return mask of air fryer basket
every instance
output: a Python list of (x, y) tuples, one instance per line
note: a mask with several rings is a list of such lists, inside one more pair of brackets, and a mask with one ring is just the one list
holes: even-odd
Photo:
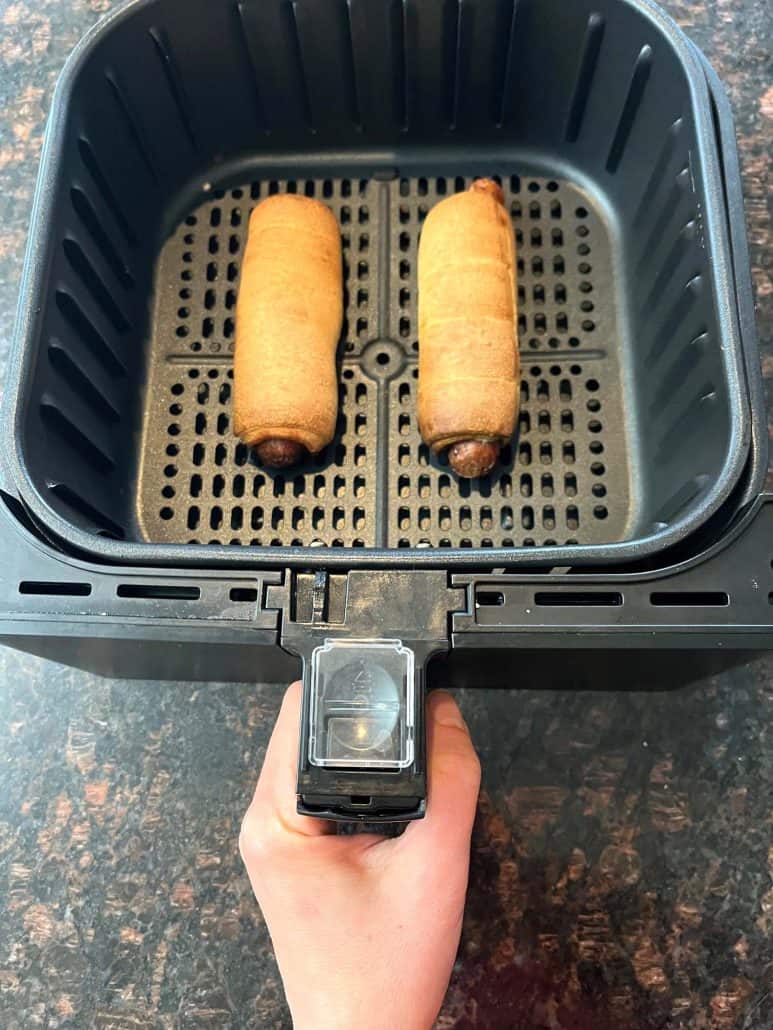
[[(10, 394), (15, 487), (36, 519), (67, 544), (106, 559), (154, 564), (301, 562), (305, 565), (389, 561), (419, 564), (587, 563), (621, 561), (663, 550), (704, 523), (729, 495), (748, 459), (750, 428), (717, 149), (701, 61), (670, 20), (645, 0), (518, 0), (350, 0), (227, 0), (131, 0), (82, 43), (62, 78), (51, 120), (35, 210)], [(482, 482), (461, 482), (421, 443), (416, 424), (416, 249), (422, 221), (432, 205), (477, 174), (499, 176), (519, 244), (520, 338), (524, 373), (519, 433), (497, 474)], [(326, 452), (292, 473), (268, 474), (232, 436), (230, 413), (234, 309), (249, 210), (263, 195), (286, 190), (315, 195), (330, 205), (341, 225), (346, 264), (346, 324), (341, 350), (341, 413), (336, 440)]]

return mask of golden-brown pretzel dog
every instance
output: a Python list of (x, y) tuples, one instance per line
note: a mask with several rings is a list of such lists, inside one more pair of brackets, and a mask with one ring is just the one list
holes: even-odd
[(248, 445), (255, 448), (263, 464), (279, 468), (297, 463), (306, 452), (317, 453), (334, 438), (338, 407), (336, 355), (343, 319), (342, 247), (338, 223), (324, 204), (304, 196), (288, 194), (271, 196), (258, 205), (251, 215), (248, 240), (242, 267), (237, 313), (234, 383), (235, 433)]
[(517, 423), (520, 388), (517, 325), (515, 242), (511, 222), (503, 203), (502, 189), (493, 180), (479, 180), (467, 191), (448, 198), (433, 208), (424, 223), (419, 250), (419, 425), (423, 438), (436, 452), (448, 448), (449, 463), (460, 476), (474, 478), (488, 474), (495, 465), (502, 445), (512, 437)]

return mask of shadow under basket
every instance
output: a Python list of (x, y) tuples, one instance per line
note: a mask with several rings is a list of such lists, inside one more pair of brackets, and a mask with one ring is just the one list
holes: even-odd
[[(719, 151), (701, 59), (669, 19), (644, 0), (456, 0), (452, 2), (360, 0), (134, 0), (113, 13), (78, 47), (59, 84), (45, 149), (8, 396), (14, 487), (34, 517), (63, 543), (115, 563), (329, 563), (333, 547), (339, 560), (376, 562), (581, 565), (629, 561), (664, 550), (704, 525), (730, 495), (749, 457), (750, 423)], [(518, 433), (493, 476), (462, 482), (422, 442), (417, 429), (417, 247), (423, 219), (434, 204), (469, 185), (475, 175), (496, 176), (502, 184), (517, 240), (522, 401)], [(231, 402), (236, 299), (250, 211), (262, 197), (294, 191), (326, 202), (339, 220), (344, 245), (346, 318), (340, 354), (340, 413), (336, 439), (326, 451), (293, 471), (271, 474), (233, 436)]]

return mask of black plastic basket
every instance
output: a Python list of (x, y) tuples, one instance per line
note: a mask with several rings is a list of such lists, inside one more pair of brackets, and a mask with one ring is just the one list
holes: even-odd
[[(735, 142), (726, 98), (702, 57), (668, 17), (647, 0), (295, 0), (129, 0), (85, 38), (67, 64), (54, 99), (38, 186), (4, 416), (6, 439), (2, 637), (22, 646), (107, 672), (195, 678), (253, 678), (256, 644), (303, 654), (323, 635), (390, 634), (440, 650), (501, 656), (517, 644), (536, 647), (771, 645), (772, 569), (763, 545), (772, 510), (761, 496), (766, 441)], [(519, 433), (495, 476), (463, 483), (421, 443), (416, 422), (416, 249), (422, 221), (431, 205), (481, 174), (500, 177), (518, 238), (523, 400)], [(340, 220), (346, 260), (346, 324), (341, 346), (341, 414), (336, 439), (326, 452), (293, 473), (268, 474), (233, 437), (230, 410), (234, 309), (249, 210), (261, 197), (287, 189), (325, 200)]]
[[(63, 74), (50, 124), (34, 216), (21, 319), (9, 391), (14, 487), (38, 520), (64, 542), (108, 561), (178, 564), (393, 564), (398, 549), (412, 565), (618, 563), (664, 550), (703, 525), (730, 495), (749, 460), (751, 425), (720, 154), (706, 74), (698, 57), (673, 23), (647, 2), (565, 3), (554, 0), (455, 0), (451, 2), (134, 0), (116, 12), (82, 43)], [(415, 419), (417, 240), (424, 215), (441, 196), (466, 187), (475, 172), (500, 175), (518, 239), (524, 383), (520, 432), (496, 476), (480, 483), (458, 482), (421, 442)], [(232, 435), (230, 411), (234, 307), (249, 210), (259, 198), (281, 190), (299, 190), (327, 201), (340, 220), (346, 255), (346, 309), (338, 437), (325, 453), (292, 475), (267, 475)]]

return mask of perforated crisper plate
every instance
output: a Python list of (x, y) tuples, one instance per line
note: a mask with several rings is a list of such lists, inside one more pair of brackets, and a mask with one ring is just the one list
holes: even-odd
[[(166, 244), (159, 259), (138, 498), (138, 519), (145, 540), (156, 543), (382, 547), (473, 547), (610, 543), (628, 537), (635, 523), (623, 413), (623, 389), (613, 291), (611, 243), (603, 219), (583, 193), (563, 181), (511, 177), (501, 180), (516, 231), (519, 262), (519, 325), (523, 380), (519, 435), (495, 474), (484, 481), (461, 481), (420, 440), (416, 416), (417, 371), (416, 264), (420, 227), (429, 209), (445, 195), (469, 187), (469, 177), (264, 181), (226, 192), (215, 192), (186, 218)], [(235, 305), (250, 210), (261, 197), (288, 190), (324, 199), (339, 219), (344, 246), (346, 290), (340, 390), (341, 406), (336, 440), (326, 451), (298, 469), (276, 474), (263, 469), (232, 433), (231, 415)]]

